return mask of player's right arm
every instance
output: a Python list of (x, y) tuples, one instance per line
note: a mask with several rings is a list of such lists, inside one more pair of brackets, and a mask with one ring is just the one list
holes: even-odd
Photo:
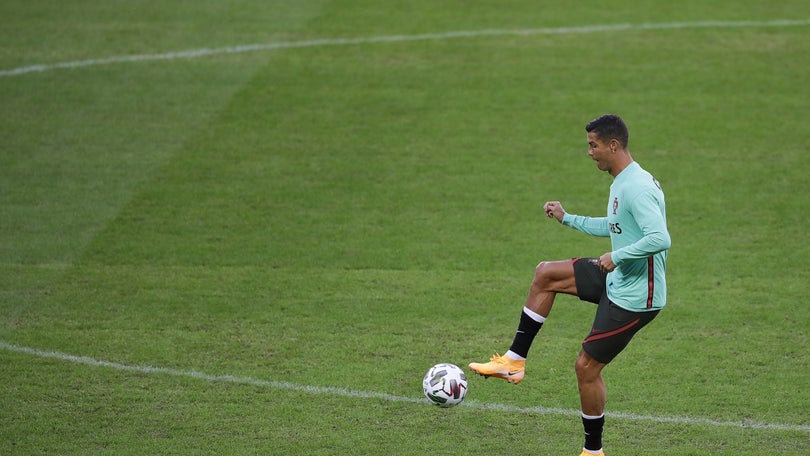
[(562, 224), (578, 230), (584, 233), (601, 237), (609, 237), (610, 235), (607, 217), (594, 217), (580, 216), (566, 213), (562, 205), (559, 201), (552, 201), (544, 203), (544, 211), (549, 218), (553, 218)]
[(600, 237), (609, 237), (610, 235), (608, 217), (592, 217), (576, 215), (566, 213), (561, 222), (562, 224), (570, 227), (587, 234)]

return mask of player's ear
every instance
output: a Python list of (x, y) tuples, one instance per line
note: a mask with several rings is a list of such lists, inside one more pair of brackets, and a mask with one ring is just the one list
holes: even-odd
[(614, 153), (618, 150), (619, 150), (621, 145), (619, 141), (614, 138), (609, 141), (609, 144), (608, 144), (610, 148), (612, 153)]

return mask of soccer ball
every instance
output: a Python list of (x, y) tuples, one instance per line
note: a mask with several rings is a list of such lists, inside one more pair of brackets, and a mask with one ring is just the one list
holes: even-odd
[(465, 373), (460, 368), (453, 364), (446, 363), (442, 363), (433, 366), (428, 370), (423, 379), (423, 390), (426, 397), (430, 402), (441, 407), (452, 407), (462, 402), (466, 394), (468, 386)]

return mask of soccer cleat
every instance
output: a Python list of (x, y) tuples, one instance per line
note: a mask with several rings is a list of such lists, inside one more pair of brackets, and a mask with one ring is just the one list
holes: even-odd
[(597, 453), (592, 453), (584, 449), (580, 455), (581, 456), (605, 456), (603, 451), (601, 450)]
[(496, 353), (491, 358), (489, 362), (485, 363), (469, 363), (468, 367), (476, 373), (485, 377), (495, 377), (504, 379), (511, 383), (516, 384), (522, 381), (524, 377), (525, 365), (525, 360), (514, 360)]

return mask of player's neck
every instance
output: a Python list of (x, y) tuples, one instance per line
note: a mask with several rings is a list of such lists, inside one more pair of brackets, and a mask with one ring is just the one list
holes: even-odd
[(633, 162), (633, 158), (631, 156), (629, 152), (619, 152), (620, 155), (617, 158), (614, 163), (614, 166), (610, 170), (611, 176), (615, 178), (617, 176)]

